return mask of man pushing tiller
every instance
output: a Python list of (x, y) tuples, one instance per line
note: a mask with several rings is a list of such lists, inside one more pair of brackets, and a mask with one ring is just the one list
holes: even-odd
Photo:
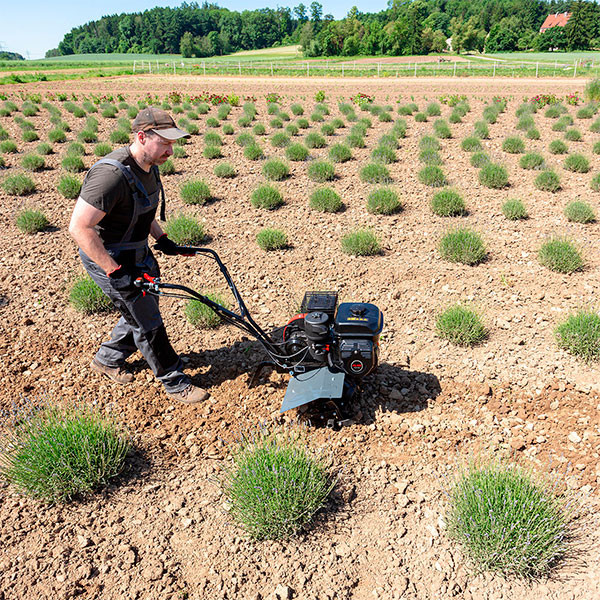
[(169, 255), (185, 255), (186, 251), (168, 238), (155, 219), (161, 193), (163, 198), (161, 219), (164, 218), (164, 193), (157, 168), (172, 155), (175, 141), (190, 134), (177, 128), (173, 120), (165, 111), (150, 107), (141, 111), (132, 123), (134, 141), (130, 146), (117, 149), (93, 165), (86, 177), (72, 214), (69, 231), (79, 247), (79, 253), (86, 270), (122, 314), (112, 333), (111, 339), (103, 343), (91, 363), (91, 368), (122, 384), (133, 381), (133, 375), (125, 369), (125, 360), (138, 348), (158, 379), (162, 382), (169, 397), (190, 404), (206, 400), (209, 395), (207, 391), (194, 385), (183, 371), (183, 363), (169, 342), (156, 296), (141, 293), (135, 282), (140, 276), (159, 277), (158, 264), (148, 246), (149, 234), (156, 240), (156, 248)]

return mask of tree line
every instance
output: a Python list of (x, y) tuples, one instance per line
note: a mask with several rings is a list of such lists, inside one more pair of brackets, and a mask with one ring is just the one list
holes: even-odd
[[(323, 14), (323, 6), (315, 0), (308, 6), (301, 3), (293, 8), (261, 9), (236, 12), (210, 4), (184, 3), (178, 8), (158, 7), (141, 12), (107, 16), (72, 29), (54, 49), (47, 51), (46, 56), (93, 53), (130, 53), (181, 54), (185, 57), (205, 57), (232, 53), (241, 50), (250, 50), (299, 43), (305, 56), (408, 55), (438, 53), (450, 48), (456, 52), (479, 51), (491, 52), (510, 51), (586, 50), (600, 47), (600, 5), (590, 0), (390, 0), (388, 8), (377, 13), (363, 13), (352, 7), (345, 18), (336, 21), (331, 14)], [(572, 16), (565, 27), (555, 27), (543, 33), (538, 32), (548, 14), (570, 12)]]

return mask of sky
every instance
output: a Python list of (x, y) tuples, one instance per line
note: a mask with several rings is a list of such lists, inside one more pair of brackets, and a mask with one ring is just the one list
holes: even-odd
[[(171, 1), (166, 0), (153, 3), (147, 0), (105, 0), (96, 4), (78, 0), (28, 0), (14, 1), (2, 0), (0, 22), (0, 49), (19, 53), (26, 58), (35, 59), (44, 57), (46, 51), (56, 46), (71, 29), (107, 15), (142, 11), (158, 6), (180, 6), (184, 0)], [(361, 12), (379, 12), (387, 7), (387, 0), (351, 0), (347, 3), (343, 0), (319, 0), (323, 7), (323, 14), (331, 14), (337, 19), (344, 18), (354, 4)], [(238, 11), (285, 6), (292, 8), (302, 3), (309, 7), (311, 0), (293, 0), (289, 2), (285, 0), (215, 0), (220, 7)]]

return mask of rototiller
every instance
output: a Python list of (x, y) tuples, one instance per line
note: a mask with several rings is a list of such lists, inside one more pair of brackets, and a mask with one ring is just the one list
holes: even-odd
[(226, 323), (232, 324), (253, 337), (262, 344), (270, 359), (259, 364), (250, 382), (251, 387), (264, 367), (272, 367), (281, 372), (287, 372), (291, 375), (280, 412), (312, 403), (328, 426), (339, 426), (349, 415), (349, 404), (356, 391), (358, 382), (376, 368), (378, 361), (379, 336), (383, 326), (383, 315), (376, 305), (368, 303), (338, 303), (338, 292), (306, 292), (299, 313), (290, 319), (287, 324), (267, 334), (252, 318), (227, 269), (215, 251), (205, 248), (185, 247), (187, 254), (208, 256), (217, 263), (238, 305), (239, 312), (234, 312), (186, 286), (164, 282), (157, 278), (138, 279), (136, 283), (145, 293), (200, 301), (212, 309)]

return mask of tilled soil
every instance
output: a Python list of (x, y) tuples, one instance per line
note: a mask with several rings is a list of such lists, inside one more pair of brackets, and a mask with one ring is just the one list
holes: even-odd
[[(434, 191), (418, 182), (418, 142), (433, 126), (407, 117), (407, 134), (390, 169), (404, 210), (391, 218), (368, 214), (364, 203), (372, 188), (357, 177), (379, 138), (393, 126), (373, 118), (365, 149), (356, 149), (350, 162), (337, 166), (333, 187), (344, 200), (345, 211), (331, 216), (309, 210), (308, 197), (317, 185), (308, 180), (305, 163), (290, 163), (291, 177), (277, 185), (287, 204), (272, 213), (252, 209), (248, 195), (262, 180), (262, 163), (246, 160), (234, 136), (224, 136), (223, 154), (239, 171), (233, 180), (216, 179), (198, 138), (186, 146), (188, 158), (176, 160), (177, 174), (164, 177), (170, 215), (185, 211), (203, 219), (211, 237), (208, 245), (222, 256), (255, 318), (266, 327), (283, 325), (295, 312), (305, 289), (338, 289), (342, 298), (377, 303), (386, 317), (378, 372), (365, 380), (355, 405), (353, 423), (339, 431), (313, 430), (314, 445), (331, 449), (341, 481), (313, 528), (287, 543), (250, 543), (229, 520), (218, 482), (229, 448), (243, 430), (278, 417), (287, 377), (274, 373), (250, 390), (247, 375), (264, 356), (257, 345), (230, 328), (200, 332), (186, 322), (181, 301), (165, 299), (162, 310), (173, 345), (189, 358), (188, 372), (213, 395), (203, 407), (171, 405), (141, 359), (133, 361), (136, 382), (122, 388), (89, 372), (88, 362), (116, 319), (114, 313), (86, 318), (67, 305), (69, 283), (82, 269), (67, 230), (72, 204), (56, 192), (64, 148), (46, 158), (47, 170), (33, 175), (39, 191), (23, 200), (0, 192), (4, 250), (0, 258), (0, 309), (4, 333), (0, 346), (4, 410), (28, 397), (84, 401), (110, 407), (130, 428), (136, 449), (123, 476), (96, 497), (65, 506), (45, 507), (3, 486), (0, 522), (4, 550), (0, 565), (0, 598), (354, 598), (592, 599), (600, 596), (597, 517), (600, 449), (598, 365), (583, 363), (556, 347), (553, 330), (571, 311), (597, 303), (599, 224), (570, 224), (561, 212), (570, 199), (586, 199), (598, 211), (598, 195), (588, 183), (600, 169), (600, 158), (591, 152), (600, 135), (589, 132), (589, 120), (574, 119), (584, 141), (567, 145), (590, 158), (591, 173), (577, 175), (562, 168), (564, 157), (549, 154), (548, 142), (561, 137), (541, 111), (534, 117), (542, 139), (526, 141), (528, 151), (538, 151), (561, 176), (562, 190), (552, 195), (533, 186), (536, 173), (518, 168), (519, 156), (501, 152), (503, 138), (517, 134), (515, 112), (522, 98), (541, 93), (563, 95), (584, 89), (582, 80), (331, 80), (143, 77), (27, 85), (25, 91), (112, 94), (123, 93), (129, 103), (146, 94), (211, 92), (256, 97), (259, 121), (270, 126), (263, 95), (275, 91), (283, 95), (282, 108), (299, 101), (310, 118), (316, 90), (325, 90), (333, 117), (340, 116), (336, 101), (361, 92), (374, 95), (378, 104), (415, 101), (421, 108), (444, 93), (466, 94), (472, 110), (460, 124), (451, 125), (453, 139), (441, 140), (443, 167), (451, 186), (463, 194), (469, 215), (451, 220), (434, 216), (428, 206)], [(542, 470), (560, 468), (582, 509), (583, 550), (550, 580), (529, 583), (473, 574), (444, 532), (447, 482), (457, 464), (480, 451), (514, 455)], [(460, 144), (480, 118), (486, 101), (498, 94), (512, 98), (483, 143), (485, 151), (509, 170), (510, 187), (500, 192), (483, 187)], [(490, 332), (487, 341), (472, 349), (457, 348), (438, 338), (434, 318), (445, 306), (458, 300), (479, 307)], [(476, 268), (446, 263), (437, 254), (437, 241), (448, 228), (466, 225), (480, 232), (487, 243), (488, 259)], [(569, 235), (583, 248), (586, 269), (566, 277), (541, 267), (535, 255), (543, 240), (553, 235)], [(201, 259), (159, 258), (165, 279), (207, 291), (226, 291), (218, 272)], [(355, 259), (340, 252), (340, 237), (359, 226), (374, 229), (383, 245), (382, 256)], [(23, 205), (43, 208), (53, 228), (30, 237), (18, 232), (13, 217)], [(179, 198), (179, 185), (189, 177), (203, 177), (217, 198), (203, 207), (186, 207)], [(289, 250), (266, 254), (254, 243), (255, 234), (265, 226), (284, 229), (293, 245)], [(17, 169), (21, 155), (38, 144), (20, 142), (20, 130), (10, 117), (0, 121), (18, 143), (20, 154), (5, 156), (9, 174)], [(524, 200), (531, 218), (517, 223), (505, 220), (499, 207), (513, 196)], [(44, 141), (50, 126), (46, 111), (31, 119)], [(100, 118), (100, 139), (106, 141), (115, 121)], [(64, 111), (74, 139), (84, 123)], [(229, 118), (237, 132), (241, 108), (234, 108)], [(267, 157), (285, 155), (263, 140)], [(327, 140), (329, 145), (344, 139), (349, 126)], [(93, 165), (93, 145), (87, 144), (86, 167)], [(327, 158), (328, 148), (310, 151), (313, 158)], [(445, 119), (452, 109), (442, 104)]]

